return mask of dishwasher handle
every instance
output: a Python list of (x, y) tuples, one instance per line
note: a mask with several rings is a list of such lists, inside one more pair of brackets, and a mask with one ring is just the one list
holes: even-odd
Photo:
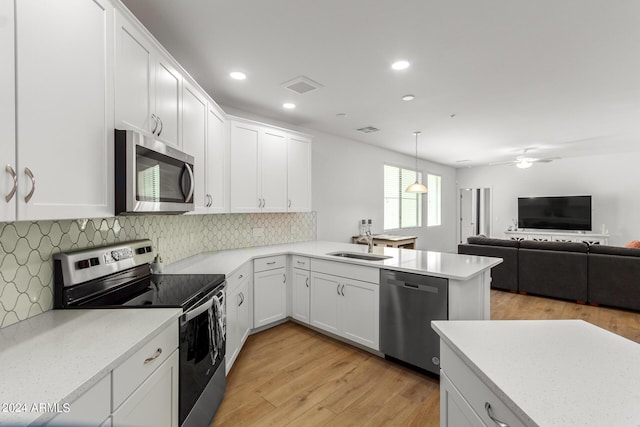
[(390, 285), (408, 288), (420, 291), (433, 293), (435, 294), (439, 293), (439, 289), (437, 286), (433, 286), (425, 284), (416, 283), (405, 281), (398, 280), (387, 277), (385, 282)]

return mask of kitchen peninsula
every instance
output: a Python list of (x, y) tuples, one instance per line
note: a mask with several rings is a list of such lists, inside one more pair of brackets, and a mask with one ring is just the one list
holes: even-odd
[(443, 318), (455, 320), (488, 320), (490, 316), (490, 269), (503, 261), (499, 258), (485, 257), (385, 247), (374, 247), (370, 255), (366, 246), (334, 242), (310, 241), (301, 243), (256, 247), (226, 251), (202, 253), (169, 265), (163, 270), (169, 274), (196, 274), (223, 273), (227, 278), (227, 371), (229, 371), (249, 334), (274, 326), (291, 318), (297, 322), (379, 355), (383, 352), (380, 343), (381, 271), (408, 273), (445, 281), (447, 290)]

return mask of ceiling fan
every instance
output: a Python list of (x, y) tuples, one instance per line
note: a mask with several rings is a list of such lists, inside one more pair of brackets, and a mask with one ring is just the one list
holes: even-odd
[(525, 169), (531, 167), (535, 163), (548, 163), (554, 160), (560, 159), (560, 157), (556, 157), (538, 158), (527, 156), (526, 153), (531, 149), (524, 149), (522, 155), (520, 155), (513, 160), (491, 163), (489, 165), (514, 164), (519, 168)]

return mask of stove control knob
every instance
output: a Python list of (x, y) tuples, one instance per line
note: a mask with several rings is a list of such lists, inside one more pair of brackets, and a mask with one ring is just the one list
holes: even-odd
[(112, 258), (116, 261), (118, 261), (120, 258), (120, 253), (117, 251), (112, 251), (111, 254)]

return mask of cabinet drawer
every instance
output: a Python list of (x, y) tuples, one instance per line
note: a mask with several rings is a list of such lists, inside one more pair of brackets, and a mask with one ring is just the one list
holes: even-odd
[(232, 293), (241, 282), (252, 275), (252, 266), (251, 262), (246, 262), (236, 271), (227, 278), (227, 292), (228, 294)]
[(286, 255), (281, 255), (277, 256), (255, 259), (254, 262), (254, 272), (259, 272), (287, 266), (286, 265)]
[(492, 416), (512, 427), (517, 427), (526, 425), (506, 406), (507, 405), (494, 394), (491, 390), (469, 367), (465, 362), (461, 359), (441, 340), (440, 342), (441, 364), (441, 369), (464, 398), (474, 411), (485, 424), (492, 426), (496, 424), (489, 416), (485, 407), (486, 403), (490, 404)]
[(317, 259), (311, 259), (311, 270), (318, 272), (332, 275), (342, 277), (379, 284), (379, 268), (361, 266), (343, 262), (328, 261)]
[(113, 410), (117, 409), (138, 386), (169, 357), (178, 346), (178, 332), (177, 323), (173, 323), (158, 335), (146, 344), (133, 355), (119, 366), (113, 370)]
[(308, 270), (310, 269), (310, 258), (306, 257), (294, 255), (292, 257), (292, 267), (295, 268), (303, 269)]

